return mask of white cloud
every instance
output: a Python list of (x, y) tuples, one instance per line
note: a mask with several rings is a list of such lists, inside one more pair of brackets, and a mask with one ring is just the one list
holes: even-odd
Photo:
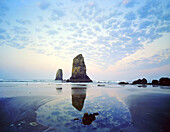
[[(161, 61), (168, 58), (169, 56), (170, 58), (170, 54), (166, 55), (168, 54), (162, 55), (162, 51), (165, 50), (170, 49), (169, 40), (170, 42), (170, 36), (169, 34), (165, 34), (162, 38), (159, 39), (154, 41), (153, 43), (149, 44), (145, 43), (143, 47), (139, 49), (133, 54), (131, 54), (124, 58), (118, 61), (115, 65), (116, 66), (112, 66), (112, 70), (120, 70), (118, 71), (125, 69), (132, 70), (134, 68), (139, 66), (143, 64), (145, 60), (149, 60), (154, 62)], [(155, 61), (152, 57), (155, 55), (160, 55), (158, 60), (156, 59)], [(139, 63), (135, 64), (134, 63), (135, 61), (139, 61)]]

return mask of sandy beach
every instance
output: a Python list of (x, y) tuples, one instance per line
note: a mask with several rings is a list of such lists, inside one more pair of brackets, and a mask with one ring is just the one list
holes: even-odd
[[(128, 86), (123, 86), (110, 84), (106, 84), (103, 86), (99, 86), (96, 84), (75, 84), (70, 83), (66, 84), (33, 84), (1, 85), (0, 90), (1, 94), (0, 101), (0, 131), (4, 132), (8, 131), (17, 132), (42, 132), (40, 131), (48, 132), (65, 131), (71, 132), (80, 131), (84, 132), (88, 131), (103, 132), (107, 131), (122, 132), (166, 132), (170, 131), (169, 123), (170, 121), (170, 94), (169, 87), (154, 87), (150, 86), (146, 87)], [(95, 120), (93, 121), (91, 125), (85, 125), (81, 124), (81, 120), (85, 112), (92, 113), (99, 113)]]
[(23, 97), (25, 96), (21, 97), (20, 97), (0, 98), (0, 131), (5, 132), (10, 131), (21, 132), (40, 131), (44, 130), (48, 128), (47, 126), (44, 126), (36, 122), (36, 115), (35, 111), (42, 105), (55, 98), (44, 96), (29, 96)]
[(170, 95), (168, 94), (150, 94), (146, 93), (148, 94), (139, 95), (135, 95), (127, 97), (126, 102), (127, 105), (130, 111), (132, 118), (132, 126), (123, 130), (123, 132), (166, 132), (170, 131), (170, 124), (169, 126), (170, 120)]

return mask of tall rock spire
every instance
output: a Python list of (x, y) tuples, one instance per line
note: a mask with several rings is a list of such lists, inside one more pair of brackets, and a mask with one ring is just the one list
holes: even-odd
[(80, 54), (76, 56), (73, 60), (72, 71), (72, 75), (69, 80), (69, 82), (92, 82), (92, 80), (87, 76), (86, 71), (86, 66), (84, 60), (84, 56), (83, 58), (82, 54)]
[(55, 80), (63, 80), (63, 74), (62, 69), (58, 69), (58, 71), (57, 71)]

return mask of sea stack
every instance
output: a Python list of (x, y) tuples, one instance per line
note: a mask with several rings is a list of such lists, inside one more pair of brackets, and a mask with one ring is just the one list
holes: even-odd
[(72, 75), (68, 81), (69, 82), (92, 82), (92, 80), (87, 76), (86, 71), (86, 66), (84, 60), (84, 56), (83, 58), (82, 54), (80, 54), (76, 56), (73, 60), (72, 71)]
[(55, 80), (63, 80), (63, 74), (62, 69), (58, 69), (58, 71), (57, 71)]

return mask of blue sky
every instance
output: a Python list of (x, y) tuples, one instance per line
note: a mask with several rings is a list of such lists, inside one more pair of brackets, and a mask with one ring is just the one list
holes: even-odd
[(105, 80), (131, 80), (142, 77), (149, 79), (153, 78), (157, 79), (163, 76), (170, 76), (170, 0), (107, 0), (103, 1), (99, 0), (29, 0), (1, 0), (0, 3), (0, 78), (5, 79), (53, 79), (58, 68), (62, 68), (64, 72), (64, 78), (69, 78), (71, 74), (72, 59), (81, 52), (84, 56), (88, 74), (92, 79)]

